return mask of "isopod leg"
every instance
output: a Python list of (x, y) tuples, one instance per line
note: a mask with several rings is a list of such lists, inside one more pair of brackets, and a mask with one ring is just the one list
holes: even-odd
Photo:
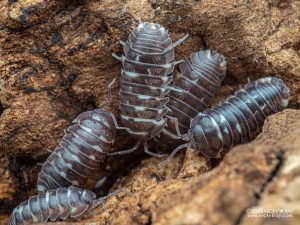
[(138, 20), (140, 24), (143, 23), (142, 19), (140, 18), (142, 17), (138, 17)]
[(120, 40), (119, 41), (119, 42), (124, 48), (126, 44), (124, 41)]
[(160, 158), (166, 156), (166, 154), (160, 154), (149, 151), (147, 142), (145, 140), (144, 145), (144, 151), (145, 153), (154, 157)]
[(185, 141), (189, 141), (190, 139), (188, 134), (181, 134), (179, 127), (178, 120), (177, 118), (169, 116), (165, 116), (170, 119), (172, 123), (174, 123), (177, 135), (179, 138)]
[(110, 153), (107, 155), (122, 155), (129, 154), (137, 150), (138, 148), (141, 144), (140, 140), (139, 142), (138, 140), (134, 147), (131, 148), (127, 150), (121, 151)]
[(178, 60), (173, 62), (174, 66), (177, 66), (175, 65), (180, 64), (184, 62), (184, 60)]
[(186, 35), (182, 38), (178, 40), (174, 43), (173, 42), (173, 46), (174, 48), (179, 45), (186, 40), (189, 36), (189, 34)]
[(128, 128), (126, 127), (121, 127), (119, 126), (117, 121), (116, 118), (113, 113), (109, 113), (111, 117), (116, 128), (116, 129), (121, 130), (128, 130)]
[(167, 159), (158, 164), (158, 166), (160, 166), (168, 164), (176, 154), (177, 152), (184, 148), (186, 148), (190, 147), (190, 144), (188, 143), (184, 143), (186, 144), (183, 144), (174, 149), (172, 153), (171, 153)]
[(105, 106), (105, 108), (108, 108), (111, 102), (111, 90), (114, 84), (115, 84), (116, 78), (115, 78), (109, 83), (108, 88), (108, 94)]
[(127, 193), (129, 192), (125, 189), (123, 188), (119, 188), (121, 189), (118, 189), (115, 191), (108, 194), (107, 196), (99, 198), (93, 201), (89, 209), (92, 210), (99, 206), (100, 205), (105, 203), (107, 199), (111, 197), (116, 195), (121, 192), (127, 192)]
[(122, 62), (123, 60), (123, 58), (119, 56), (117, 56), (117, 55), (113, 53), (112, 56), (116, 59)]

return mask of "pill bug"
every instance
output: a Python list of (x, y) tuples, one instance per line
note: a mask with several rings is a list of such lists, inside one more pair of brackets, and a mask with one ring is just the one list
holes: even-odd
[(40, 192), (61, 187), (67, 187), (71, 185), (82, 186), (86, 183), (88, 177), (93, 176), (94, 172), (99, 168), (99, 165), (106, 155), (110, 150), (115, 138), (116, 126), (116, 121), (113, 114), (102, 109), (96, 109), (92, 111), (87, 111), (81, 114), (74, 120), (72, 125), (66, 129), (65, 134), (58, 146), (50, 155), (45, 163), (44, 163), (38, 176), (37, 185), (37, 190)]
[[(124, 126), (128, 128), (127, 131), (138, 140), (137, 144), (130, 151), (123, 151), (124, 154), (135, 150), (143, 143), (145, 152), (153, 156), (160, 156), (157, 154), (153, 153), (148, 150), (147, 141), (158, 135), (166, 124), (164, 116), (168, 111), (166, 105), (169, 99), (166, 95), (170, 90), (170, 86), (173, 76), (174, 66), (183, 61), (174, 61), (174, 47), (184, 41), (187, 37), (187, 35), (173, 44), (169, 36), (168, 31), (162, 26), (156, 23), (140, 22), (139, 24), (130, 35), (126, 43), (120, 42), (124, 47), (124, 55), (120, 57), (113, 54), (114, 57), (122, 62), (120, 99), (121, 121)], [(122, 152), (117, 153), (122, 155)]]
[(289, 90), (282, 80), (274, 77), (265, 77), (252, 82), (247, 83), (244, 88), (239, 89), (234, 95), (230, 96), (225, 100), (209, 109), (206, 109), (203, 113), (199, 113), (192, 119), (189, 131), (184, 135), (180, 135), (183, 140), (191, 141), (176, 148), (165, 162), (169, 161), (180, 149), (191, 146), (209, 158), (217, 158), (230, 149), (233, 145), (248, 142), (257, 136), (260, 132), (265, 119), (270, 115), (281, 111), (287, 107), (289, 99)]
[(94, 193), (86, 189), (82, 189), (74, 186), (71, 186), (67, 188), (66, 187), (54, 189), (31, 197), (28, 200), (24, 201), (14, 209), (10, 217), (9, 225), (21, 225), (41, 223), (45, 223), (49, 220), (51, 221), (55, 221), (60, 218), (60, 219), (64, 220), (68, 218), (78, 218), (82, 216), (85, 212), (93, 209), (106, 201), (107, 197), (116, 194), (114, 193), (108, 195), (108, 196), (100, 198), (97, 199)]
[[(206, 50), (197, 52), (191, 54), (189, 58), (180, 64), (180, 72), (177, 71), (173, 79), (173, 89), (168, 93), (169, 101), (166, 106), (171, 110), (166, 115), (177, 119), (179, 128), (181, 133), (187, 133), (191, 121), (198, 113), (203, 111), (208, 107), (208, 103), (217, 89), (219, 88), (226, 74), (226, 62), (225, 57), (216, 51)], [(171, 145), (180, 143), (180, 139), (177, 135), (174, 123), (171, 119), (167, 119), (168, 126), (165, 126), (162, 131), (156, 139), (156, 141), (160, 143), (159, 146), (164, 145), (168, 147)]]

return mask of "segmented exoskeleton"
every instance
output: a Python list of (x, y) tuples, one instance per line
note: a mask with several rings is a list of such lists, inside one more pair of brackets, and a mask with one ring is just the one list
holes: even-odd
[[(158, 135), (166, 124), (164, 116), (168, 111), (166, 105), (169, 99), (166, 95), (170, 90), (171, 86), (167, 85), (172, 81), (174, 66), (182, 61), (174, 61), (174, 47), (186, 39), (187, 35), (173, 44), (166, 29), (159, 24), (145, 22), (138, 25), (130, 35), (126, 43), (120, 42), (124, 47), (124, 55), (121, 57), (114, 55), (113, 56), (122, 62), (123, 67), (121, 81), (120, 100), (121, 120), (124, 126), (128, 128), (127, 131), (138, 140), (137, 144), (131, 150), (123, 151), (123, 153), (128, 153), (136, 150), (141, 143), (143, 143), (145, 152), (155, 157), (160, 155), (148, 151), (147, 141)], [(122, 155), (122, 152), (117, 153)]]
[(57, 220), (59, 218), (64, 220), (68, 218), (78, 218), (87, 211), (95, 208), (101, 204), (104, 203), (108, 196), (111, 196), (112, 194), (102, 198), (97, 199), (95, 194), (87, 189), (83, 189), (71, 186), (67, 188), (59, 188), (42, 193), (31, 197), (27, 200), (23, 202), (13, 210), (10, 218), (9, 225), (22, 225), (40, 223), (46, 223), (48, 220), (53, 221)]
[(187, 135), (179, 135), (183, 139), (190, 142), (177, 147), (172, 153), (167, 160), (168, 161), (182, 148), (191, 146), (209, 158), (213, 158), (220, 157), (222, 153), (226, 152), (235, 144), (248, 142), (258, 135), (265, 120), (268, 116), (282, 110), (287, 107), (289, 99), (289, 89), (280, 79), (272, 77), (266, 77), (246, 84), (244, 88), (239, 89), (236, 93), (225, 100), (209, 109), (207, 109), (202, 113), (198, 113), (192, 121)]
[(92, 111), (88, 111), (81, 114), (73, 121), (74, 124), (67, 128), (63, 137), (57, 148), (51, 153), (47, 160), (43, 165), (38, 177), (37, 184), (37, 190), (40, 192), (61, 187), (67, 187), (71, 185), (82, 186), (86, 183), (88, 177), (93, 176), (95, 170), (99, 169), (99, 165), (104, 158), (111, 150), (111, 146), (114, 142), (116, 129), (116, 121), (113, 114), (102, 109), (97, 109)]
[(159, 138), (154, 138), (163, 145), (169, 146), (174, 144), (178, 144), (178, 140), (181, 141), (177, 134), (173, 118), (174, 118), (178, 121), (178, 125), (181, 133), (187, 133), (188, 129), (189, 129), (191, 120), (196, 116), (198, 112), (203, 112), (208, 106), (208, 101), (212, 98), (214, 93), (220, 86), (226, 74), (226, 61), (224, 56), (215, 51), (206, 50), (193, 53), (191, 55), (187, 60), (180, 64), (180, 72), (177, 71), (173, 79), (173, 88), (167, 96), (170, 99), (166, 106), (170, 109), (167, 115), (167, 122), (168, 126), (165, 126), (159, 136)]

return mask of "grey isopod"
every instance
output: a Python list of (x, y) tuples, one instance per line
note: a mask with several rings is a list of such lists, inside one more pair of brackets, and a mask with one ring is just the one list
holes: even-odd
[(226, 73), (226, 66), (227, 64), (224, 56), (215, 51), (207, 50), (204, 50), (192, 53), (189, 58), (180, 64), (180, 71), (176, 71), (174, 78), (173, 77), (172, 89), (166, 96), (170, 98), (167, 106), (170, 110), (167, 114), (167, 126), (165, 126), (159, 136), (155, 138), (158, 147), (167, 146), (167, 148), (173, 145), (183, 143), (177, 135), (174, 121), (175, 117), (177, 119), (179, 128), (181, 133), (187, 133), (192, 119), (196, 116), (198, 112), (202, 112), (209, 106), (208, 102), (213, 96), (215, 92), (221, 85)]
[(42, 192), (60, 187), (67, 187), (71, 185), (82, 186), (86, 183), (88, 177), (93, 176), (94, 172), (99, 168), (99, 164), (103, 161), (106, 156), (106, 154), (112, 151), (111, 147), (114, 142), (116, 130), (116, 121), (113, 114), (102, 109), (95, 109), (95, 110), (82, 113), (73, 121), (74, 124), (67, 128), (64, 136), (56, 149), (52, 152), (43, 165), (39, 174), (38, 173), (37, 188), (38, 192)]
[(234, 95), (230, 96), (224, 101), (206, 110), (202, 113), (198, 113), (192, 120), (187, 134), (181, 135), (177, 125), (177, 133), (182, 139), (189, 142), (177, 147), (164, 163), (168, 162), (180, 149), (190, 146), (199, 151), (208, 158), (217, 158), (230, 149), (233, 145), (250, 141), (260, 133), (263, 124), (266, 118), (270, 115), (281, 111), (287, 107), (289, 99), (289, 90), (288, 88), (281, 79), (273, 77), (265, 77), (252, 82), (247, 83), (244, 88), (239, 89)]
[(121, 42), (124, 47), (124, 54), (121, 58), (113, 54), (114, 57), (122, 62), (123, 67), (122, 71), (120, 97), (121, 123), (129, 129), (126, 130), (138, 140), (136, 144), (133, 148), (126, 151), (114, 153), (115, 154), (125, 154), (135, 151), (142, 143), (144, 146), (144, 151), (153, 156), (159, 156), (161, 155), (148, 151), (147, 141), (158, 135), (166, 124), (166, 120), (164, 117), (168, 111), (166, 105), (169, 100), (166, 96), (171, 89), (169, 85), (172, 81), (173, 76), (174, 66), (183, 61), (174, 61), (174, 47), (184, 41), (187, 37), (187, 35), (173, 44), (166, 29), (162, 25), (155, 23), (141, 22), (128, 37), (127, 43)]
[(41, 192), (62, 187), (67, 187), (71, 185), (83, 187), (89, 177), (93, 176), (95, 171), (99, 169), (99, 165), (109, 153), (113, 151), (112, 146), (114, 142), (116, 134), (116, 129), (125, 129), (118, 126), (117, 121), (113, 113), (112, 113), (105, 109), (108, 108), (111, 101), (111, 89), (116, 79), (114, 79), (108, 86), (108, 98), (104, 107), (96, 109), (92, 111), (87, 111), (82, 113), (73, 120), (73, 124), (66, 129), (63, 137), (57, 148), (52, 152), (43, 165), (38, 175), (37, 186), (37, 191)]
[(49, 220), (51, 221), (55, 221), (59, 218), (63, 220), (70, 218), (79, 218), (84, 212), (92, 210), (104, 202), (109, 196), (114, 195), (120, 191), (112, 193), (105, 197), (99, 198), (97, 199), (94, 193), (86, 189), (82, 189), (74, 186), (71, 186), (67, 188), (59, 188), (42, 193), (31, 197), (28, 200), (24, 201), (14, 209), (10, 217), (9, 225), (26, 225), (40, 223), (45, 223)]

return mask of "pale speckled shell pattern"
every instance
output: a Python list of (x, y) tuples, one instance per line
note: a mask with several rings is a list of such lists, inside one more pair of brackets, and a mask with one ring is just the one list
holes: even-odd
[[(191, 56), (180, 65), (180, 72), (177, 72), (173, 79), (173, 88), (167, 96), (170, 98), (167, 106), (171, 111), (166, 115), (178, 118), (178, 123), (181, 133), (187, 133), (188, 129), (189, 129), (191, 120), (196, 116), (198, 112), (201, 112), (208, 107), (208, 101), (212, 98), (214, 93), (220, 86), (226, 74), (226, 61), (224, 56), (215, 51), (207, 50), (196, 52), (191, 54)], [(156, 140), (162, 144), (166, 145), (174, 143), (177, 141), (181, 142), (177, 136), (174, 124), (168, 118), (167, 124)]]
[(94, 172), (98, 169), (101, 162), (110, 150), (115, 138), (116, 127), (115, 126), (111, 114), (101, 109), (97, 109), (93, 111), (88, 111), (81, 114), (73, 121), (74, 124), (68, 127), (64, 136), (58, 146), (50, 155), (42, 167), (38, 176), (37, 189), (40, 192), (61, 187), (67, 187), (71, 185), (82, 186), (86, 183), (88, 177), (93, 176)]
[(124, 46), (124, 55), (121, 60), (123, 65), (122, 76), (121, 81), (120, 100), (121, 120), (125, 127), (129, 128), (128, 132), (138, 139), (145, 140), (150, 139), (160, 133), (165, 124), (164, 115), (169, 111), (166, 107), (168, 100), (166, 96), (170, 90), (168, 85), (172, 80), (172, 76), (174, 69), (174, 48), (171, 40), (165, 28), (158, 24), (145, 22), (139, 24), (130, 35)]
[(219, 104), (214, 106), (210, 109), (206, 109), (203, 113), (198, 113), (196, 117), (192, 120), (189, 132), (191, 136), (194, 148), (198, 150), (206, 156), (210, 158), (220, 157), (222, 152), (228, 151), (233, 145), (248, 142), (258, 135), (265, 120), (268, 116), (282, 110), (287, 107), (289, 99), (289, 90), (282, 80), (274, 77), (265, 77), (249, 83), (229, 97), (224, 101)]
[(47, 192), (36, 195), (31, 197), (27, 200), (23, 202), (13, 210), (10, 218), (9, 225), (23, 225), (41, 223), (46, 223), (48, 220), (55, 221), (59, 218), (64, 220), (68, 218), (78, 218), (86, 211), (93, 207), (96, 200), (96, 195), (92, 192), (88, 190), (71, 186), (67, 188), (59, 188), (55, 190), (48, 190)]

